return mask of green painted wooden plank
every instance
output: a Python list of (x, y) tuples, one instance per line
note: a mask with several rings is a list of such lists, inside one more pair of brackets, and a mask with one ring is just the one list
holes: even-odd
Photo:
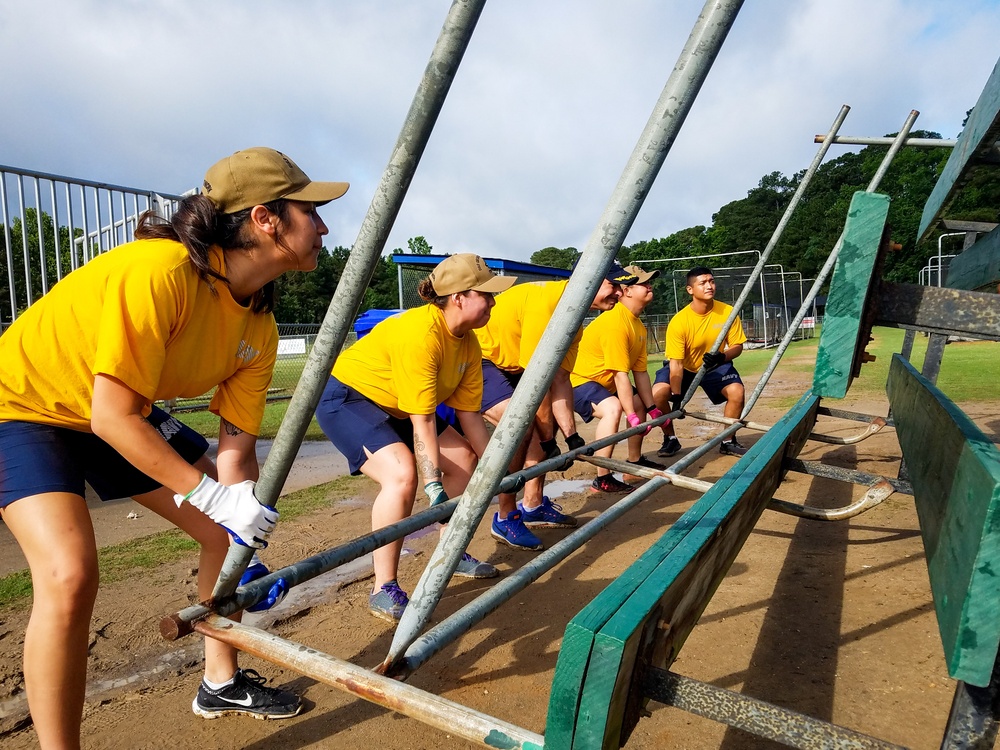
[(550, 695), (545, 735), (547, 750), (569, 750), (572, 744), (577, 712), (595, 635), (659, 564), (696, 525), (720, 495), (739, 476), (746, 464), (738, 461), (715, 485), (672, 525), (669, 530), (571, 620), (567, 625), (560, 649)]
[(819, 399), (809, 393), (747, 452), (744, 471), (716, 497), (711, 508), (595, 636), (582, 693), (573, 744), (573, 749), (618, 748), (631, 732), (643, 698), (631, 687), (636, 662), (668, 668), (735, 558), (783, 477), (782, 459), (796, 455), (814, 426)]
[(817, 353), (813, 390), (820, 397), (844, 398), (861, 360), (860, 356), (868, 342), (860, 340), (869, 334), (864, 320), (869, 312), (868, 302), (873, 286), (877, 281), (874, 272), (889, 207), (889, 198), (881, 194), (858, 192), (853, 197), (842, 237), (842, 247), (833, 272)]
[(925, 552), (937, 618), (950, 676), (976, 686), (986, 687), (1000, 646), (1000, 452), (955, 404), (897, 354), (891, 362), (887, 391), (903, 456), (910, 474)]
[(994, 291), (1000, 280), (1000, 227), (986, 235), (969, 248), (950, 260), (946, 286), (953, 288), (974, 291)]
[(979, 158), (992, 149), (1000, 133), (1000, 61), (997, 62), (971, 114), (924, 207), (918, 234), (919, 241), (926, 240), (936, 226), (937, 220), (948, 207), (963, 185), (964, 181), (969, 177)]

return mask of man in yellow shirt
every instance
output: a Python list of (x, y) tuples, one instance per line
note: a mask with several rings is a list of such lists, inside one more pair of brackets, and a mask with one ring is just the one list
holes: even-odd
[[(736, 317), (718, 352), (710, 351), (732, 310), (731, 306), (714, 299), (716, 289), (713, 272), (708, 267), (696, 266), (687, 273), (686, 290), (692, 297), (692, 302), (674, 316), (668, 325), (665, 350), (667, 360), (654, 377), (653, 394), (659, 408), (664, 411), (679, 409), (683, 396), (704, 361), (706, 372), (700, 384), (713, 404), (726, 404), (724, 411), (726, 417), (739, 419), (744, 405), (744, 384), (731, 361), (741, 354), (746, 339), (740, 319)], [(681, 447), (670, 426), (665, 426), (666, 440), (657, 455), (673, 456)], [(733, 438), (720, 444), (720, 453), (731, 455), (743, 455), (747, 450)]]
[[(517, 383), (536, 347), (569, 281), (522, 284), (498, 295), (489, 323), (476, 331), (483, 353), (483, 390), (482, 413), (494, 426), (498, 423), (508, 405)], [(578, 331), (536, 415), (534, 425), (509, 466), (509, 472), (513, 473), (559, 453), (555, 443), (555, 424), (562, 431), (571, 450), (583, 446), (585, 442), (576, 432), (569, 375), (575, 361), (581, 335)], [(491, 533), (494, 538), (514, 548), (530, 550), (542, 549), (543, 543), (529, 528), (571, 528), (577, 526), (576, 518), (561, 512), (561, 508), (543, 495), (544, 476), (527, 481), (523, 500), (516, 504), (514, 494), (498, 495), (500, 507), (492, 522)], [(623, 287), (636, 282), (636, 277), (615, 263), (607, 273), (591, 304), (591, 309), (610, 310), (616, 305)]]
[[(625, 270), (638, 278), (636, 283), (622, 288), (622, 296), (618, 305), (600, 315), (584, 330), (577, 359), (570, 380), (573, 390), (575, 411), (587, 422), (598, 416), (596, 438), (600, 439), (619, 432), (622, 414), (626, 415), (629, 426), (636, 426), (645, 421), (648, 412), (653, 419), (662, 413), (655, 405), (647, 367), (647, 331), (639, 316), (653, 298), (652, 281), (659, 275), (659, 271), (647, 272), (637, 266), (628, 266)], [(633, 487), (626, 481), (620, 481), (607, 469), (599, 468), (592, 486), (592, 491), (615, 493), (630, 491)], [(628, 439), (628, 461), (639, 466), (661, 470), (667, 467), (642, 456), (642, 434)], [(596, 451), (596, 456), (612, 457), (613, 445)], [(629, 378), (630, 372), (635, 382), (634, 387)]]

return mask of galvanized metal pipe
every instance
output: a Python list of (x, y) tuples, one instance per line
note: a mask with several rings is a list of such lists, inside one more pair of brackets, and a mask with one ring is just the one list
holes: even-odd
[(645, 467), (622, 460), (596, 456), (581, 456), (578, 460), (603, 468), (648, 479), (664, 478), (672, 485), (682, 488), (704, 493), (711, 489), (713, 483), (677, 474), (672, 474), (664, 470), (658, 470)]
[[(278, 431), (256, 487), (256, 496), (262, 504), (274, 506), (328, 379), (334, 362), (344, 344), (418, 164), (484, 6), (486, 0), (455, 0), (451, 6), (378, 187), (367, 212), (335, 292), (309, 355), (303, 372)], [(232, 593), (252, 554), (248, 548), (232, 545), (223, 567), (212, 597), (221, 597)]]
[[(838, 136), (833, 139), (834, 144), (843, 145), (865, 145), (890, 146), (897, 140), (892, 137), (870, 137), (848, 136)], [(925, 148), (954, 148), (957, 143), (957, 139), (911, 138), (907, 138), (903, 145), (907, 146)], [(813, 137), (816, 143), (822, 142), (824, 136), (819, 134)]]
[(641, 687), (642, 695), (665, 705), (672, 706), (683, 710), (801, 750), (828, 750), (835, 747), (847, 750), (907, 750), (900, 746), (732, 691), (648, 665), (643, 675)]
[[(842, 247), (844, 236), (842, 232), (834, 247), (814, 282), (782, 341), (747, 401), (741, 415), (742, 418), (749, 414), (791, 342), (795, 332), (833, 269)], [(919, 113), (912, 110), (866, 189), (870, 193), (875, 191), (907, 137)]]
[(667, 485), (667, 478), (654, 479), (626, 496), (589, 522), (579, 528), (500, 581), (474, 600), (429, 630), (409, 645), (402, 657), (391, 662), (387, 659), (381, 667), (387, 673), (402, 679), (411, 674), (437, 653), (571, 554), (615, 520), (659, 489)]
[(404, 683), (377, 674), (346, 661), (261, 630), (217, 616), (212, 616), (195, 625), (199, 633), (340, 690), (437, 728), (451, 735), (492, 748), (543, 750), (544, 737), (528, 730)]
[[(826, 155), (836, 135), (850, 110), (849, 106), (843, 105), (812, 161), (803, 176), (770, 239), (737, 299), (733, 303), (731, 311), (711, 348), (710, 352), (717, 352), (724, 341), (747, 299), (754, 284), (761, 276), (767, 261), (783, 234), (811, 181)], [(682, 399), (682, 406), (690, 401), (705, 375), (704, 363), (697, 373)], [(767, 342), (766, 307), (763, 313), (765, 347)], [(762, 279), (762, 305), (764, 299)], [(750, 411), (746, 409), (743, 416)]]
[(451, 500), (412, 515), (396, 523), (373, 531), (369, 533), (280, 569), (238, 588), (233, 594), (205, 604), (193, 605), (162, 619), (160, 625), (161, 634), (165, 640), (175, 640), (192, 632), (191, 623), (212, 613), (227, 616), (254, 605), (266, 597), (272, 585), (282, 578), (289, 587), (294, 587), (371, 552), (384, 545), (438, 522), (447, 521), (457, 504), (457, 500)]
[(831, 522), (845, 520), (856, 517), (880, 504), (896, 491), (890, 482), (885, 479), (881, 479), (867, 489), (866, 493), (857, 501), (846, 506), (830, 509), (798, 504), (773, 498), (769, 501), (767, 509), (806, 519)]
[(853, 421), (870, 422), (876, 419), (883, 419), (886, 426), (895, 427), (894, 422), (889, 418), (885, 418), (877, 416), (824, 406), (820, 405), (817, 410), (817, 414)]
[(385, 662), (394, 662), (427, 624), (444, 589), (485, 512), (546, 391), (608, 268), (622, 245), (744, 0), (708, 0), (704, 7), (598, 223), (588, 239), (579, 262), (550, 321), (444, 535), (429, 560), (398, 625)]
[(11, 240), (11, 235), (6, 182), (6, 173), (0, 168), (0, 208), (3, 214), (3, 222), (4, 244), (7, 263), (7, 268), (9, 291), (9, 297), (11, 308), (11, 323), (17, 318), (17, 304), (15, 286), (14, 264)]
[[(850, 445), (858, 443), (879, 432), (886, 424), (886, 420), (881, 417), (872, 417), (866, 429), (855, 435), (847, 437), (834, 436), (814, 431), (809, 434), (809, 439), (830, 444), (841, 445)], [(739, 424), (744, 428), (767, 432), (772, 426), (759, 423), (739, 420), (723, 416), (719, 416), (700, 412), (686, 412), (687, 415), (710, 422), (725, 424)]]

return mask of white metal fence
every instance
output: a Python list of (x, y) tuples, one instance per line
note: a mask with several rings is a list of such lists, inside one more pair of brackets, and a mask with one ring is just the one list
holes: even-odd
[(98, 254), (132, 240), (139, 215), (149, 209), (168, 219), (183, 196), (86, 180), (0, 165), (0, 312), (0, 330), (66, 274), (84, 264)]

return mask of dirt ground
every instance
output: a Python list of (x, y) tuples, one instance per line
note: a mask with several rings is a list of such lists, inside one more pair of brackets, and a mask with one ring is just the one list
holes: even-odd
[[(938, 748), (954, 687), (945, 670), (912, 498), (896, 494), (871, 512), (847, 522), (821, 523), (766, 511), (675, 662), (674, 671), (914, 748)], [(261, 722), (243, 718), (199, 719), (189, 709), (201, 675), (201, 648), (196, 636), (168, 644), (157, 633), (160, 618), (193, 602), (193, 556), (139, 578), (100, 590), (92, 628), (89, 696), (82, 725), (86, 748), (465, 748), (467, 742), (254, 658), (242, 662), (305, 697), (305, 711), (291, 721)], [(694, 493), (668, 487), (646, 501), (430, 661), (410, 679), (410, 684), (543, 734), (549, 691), (565, 624), (655, 541), (697, 499)], [(253, 616), (277, 634), (368, 668), (382, 661), (393, 629), (367, 612), (370, 568), (364, 560), (297, 588), (272, 614)], [(367, 532), (375, 485), (361, 477), (331, 496), (329, 509), (279, 525), (264, 559), (274, 568), (287, 564)], [(650, 704), (651, 716), (642, 720), (628, 743), (628, 748), (770, 748), (773, 744), (660, 704)], [(27, 610), (0, 610), (0, 744), (7, 750), (34, 747), (36, 737), (26, 717), (19, 663)], [(900, 451), (892, 429), (853, 447), (809, 442), (800, 457), (895, 477)], [(776, 497), (828, 508), (859, 498), (864, 489), (792, 473)], [(584, 489), (594, 469), (579, 463), (564, 473), (559, 503), (585, 523), (616, 500)], [(786, 410), (789, 398), (804, 392), (809, 376), (793, 360), (784, 365), (752, 416), (758, 422), (773, 422)], [(499, 546), (490, 538), (487, 518), (480, 526), (469, 552), (507, 572), (520, 567), (531, 555)], [(408, 539), (399, 582), (411, 592), (438, 537), (428, 532)], [(434, 617), (438, 621), (468, 602), (492, 583), (457, 579), (449, 585)], [(676, 423), (685, 453), (721, 427), (689, 418)], [(717, 479), (736, 459), (714, 453), (686, 473), (708, 480)], [(962, 405), (994, 441), (1000, 426), (989, 405)], [(818, 429), (840, 435), (858, 433), (863, 426), (821, 416)], [(885, 400), (848, 400), (830, 405), (885, 415)], [(660, 431), (647, 437), (646, 454), (655, 457)], [(565, 533), (545, 530), (539, 535), (550, 545)], [(691, 408), (708, 408), (700, 394)]]

